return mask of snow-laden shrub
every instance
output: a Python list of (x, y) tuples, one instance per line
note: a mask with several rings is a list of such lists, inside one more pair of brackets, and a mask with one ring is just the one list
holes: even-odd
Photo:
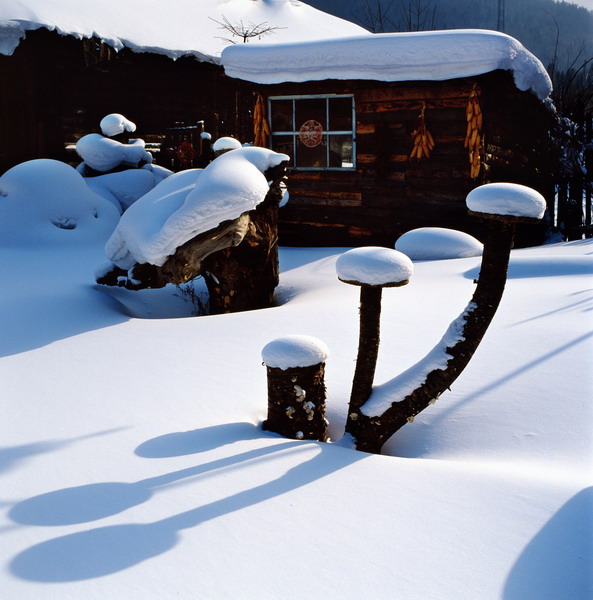
[(119, 220), (119, 212), (112, 203), (92, 191), (86, 184), (82, 176), (73, 168), (65, 163), (50, 159), (36, 159), (18, 165), (10, 169), (0, 177), (0, 239), (2, 244), (56, 243), (79, 242), (87, 240), (102, 240), (108, 238)]

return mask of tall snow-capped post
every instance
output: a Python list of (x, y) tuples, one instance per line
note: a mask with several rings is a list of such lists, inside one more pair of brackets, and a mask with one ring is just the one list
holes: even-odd
[(396, 431), (437, 400), (439, 396), (449, 388), (468, 364), (484, 336), (497, 310), (505, 287), (510, 254), (513, 244), (516, 223), (531, 223), (539, 221), (545, 213), (546, 203), (542, 195), (529, 187), (508, 183), (494, 183), (477, 187), (467, 197), (467, 206), (471, 214), (485, 220), (488, 225), (479, 277), (474, 295), (465, 310), (450, 326), (439, 344), (420, 361), (405, 372), (380, 386), (374, 388), (369, 398), (358, 411), (349, 415), (346, 430), (353, 438), (356, 449), (379, 454), (383, 445)]
[(314, 337), (303, 335), (294, 335), (277, 339), (267, 344), (262, 351), (262, 358), (267, 370), (268, 392), (268, 406), (267, 419), (263, 424), (263, 428), (293, 439), (302, 439), (324, 441), (328, 440), (327, 421), (325, 416), (326, 400), (326, 391), (324, 379), (326, 360), (329, 352), (325, 344)]
[(349, 407), (350, 421), (355, 421), (360, 408), (371, 395), (380, 341), (380, 324), (382, 289), (388, 287), (400, 287), (407, 284), (413, 272), (412, 262), (405, 254), (392, 249), (380, 247), (363, 247), (348, 251), (339, 257), (336, 263), (338, 278), (345, 283), (360, 286), (360, 324), (358, 352)]

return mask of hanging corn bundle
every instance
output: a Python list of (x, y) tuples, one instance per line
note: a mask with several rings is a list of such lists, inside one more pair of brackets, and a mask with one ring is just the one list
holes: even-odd
[(425, 115), (426, 105), (423, 101), (421, 110), (417, 120), (416, 127), (411, 134), (413, 141), (413, 148), (410, 157), (419, 159), (423, 157), (430, 158), (430, 152), (435, 146), (434, 140), (431, 134), (427, 129)]
[(481, 167), (481, 151), (483, 139), (482, 130), (482, 113), (479, 102), (479, 88), (475, 82), (471, 91), (466, 109), (467, 129), (464, 145), (469, 151), (470, 173), (471, 178), (474, 179), (478, 177)]
[(256, 99), (254, 110), (254, 146), (267, 147), (268, 137), (270, 134), (270, 129), (267, 121), (264, 100), (260, 93), (255, 93)]

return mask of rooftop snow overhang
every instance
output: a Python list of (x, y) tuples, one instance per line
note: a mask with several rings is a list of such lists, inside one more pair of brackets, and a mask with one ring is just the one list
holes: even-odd
[(505, 34), (487, 30), (468, 29), (422, 32), (378, 34), (330, 40), (297, 43), (254, 46), (243, 45), (226, 47), (222, 54), (222, 61), (226, 74), (232, 77), (263, 84), (314, 81), (329, 79), (348, 80), (409, 81), (429, 80), (438, 81), (479, 75), (499, 69), (512, 71), (515, 84), (520, 91), (531, 90), (542, 102), (548, 98), (552, 90), (551, 80), (540, 60), (527, 50), (515, 39)]
[(43, 28), (78, 39), (95, 38), (117, 50), (128, 48), (136, 52), (162, 54), (174, 59), (184, 56), (193, 56), (201, 61), (219, 63), (222, 50), (227, 45), (242, 41), (220, 25), (226, 20), (233, 25), (249, 27), (264, 24), (272, 29), (272, 34), (250, 40), (250, 45), (263, 45), (276, 41), (285, 43), (323, 38), (327, 39), (356, 35), (370, 35), (362, 27), (316, 9), (296, 0), (181, 0), (169, 3), (152, 0), (95, 0), (81, 8), (78, 0), (3, 0), (0, 4), (0, 54), (11, 55), (29, 31)]

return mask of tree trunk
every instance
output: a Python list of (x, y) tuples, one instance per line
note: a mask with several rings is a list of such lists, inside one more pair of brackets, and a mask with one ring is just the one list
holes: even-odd
[(262, 428), (292, 439), (304, 439), (322, 441), (327, 441), (328, 437), (325, 414), (326, 404), (326, 390), (324, 381), (325, 363), (321, 363), (312, 366), (281, 369), (267, 366), (268, 392), (268, 411), (267, 418)]
[(272, 182), (265, 199), (253, 210), (242, 215), (236, 219), (223, 222), (213, 229), (200, 234), (179, 247), (171, 257), (160, 267), (146, 263), (135, 265), (128, 273), (117, 267), (97, 280), (102, 285), (120, 285), (133, 290), (162, 287), (169, 283), (182, 284), (202, 274), (209, 290), (209, 313), (216, 314), (272, 307), (274, 291), (279, 281), (278, 252), (278, 207), (283, 194), (280, 184), (286, 172), (287, 162), (267, 170), (264, 174), (267, 181)]
[(216, 314), (272, 307), (274, 291), (279, 282), (278, 259), (278, 239), (277, 220), (279, 200), (271, 196), (249, 214), (250, 219), (245, 236), (241, 244), (212, 254), (202, 261), (201, 270), (209, 291), (209, 314)]
[(350, 400), (350, 411), (359, 409), (368, 399), (371, 395), (380, 341), (380, 324), (382, 287), (362, 285), (360, 296), (360, 325), (358, 353)]
[(482, 339), (498, 307), (505, 287), (509, 258), (514, 236), (515, 224), (501, 220), (493, 220), (488, 222), (487, 238), (484, 245), (480, 274), (475, 292), (463, 318), (464, 322), (459, 341), (443, 352), (451, 356), (445, 369), (436, 369), (427, 374), (424, 383), (406, 397), (396, 400), (381, 416), (367, 416), (358, 408), (349, 411), (346, 432), (354, 437), (357, 449), (373, 453), (380, 453), (383, 444), (399, 429), (423, 410), (449, 388), (467, 365)]

